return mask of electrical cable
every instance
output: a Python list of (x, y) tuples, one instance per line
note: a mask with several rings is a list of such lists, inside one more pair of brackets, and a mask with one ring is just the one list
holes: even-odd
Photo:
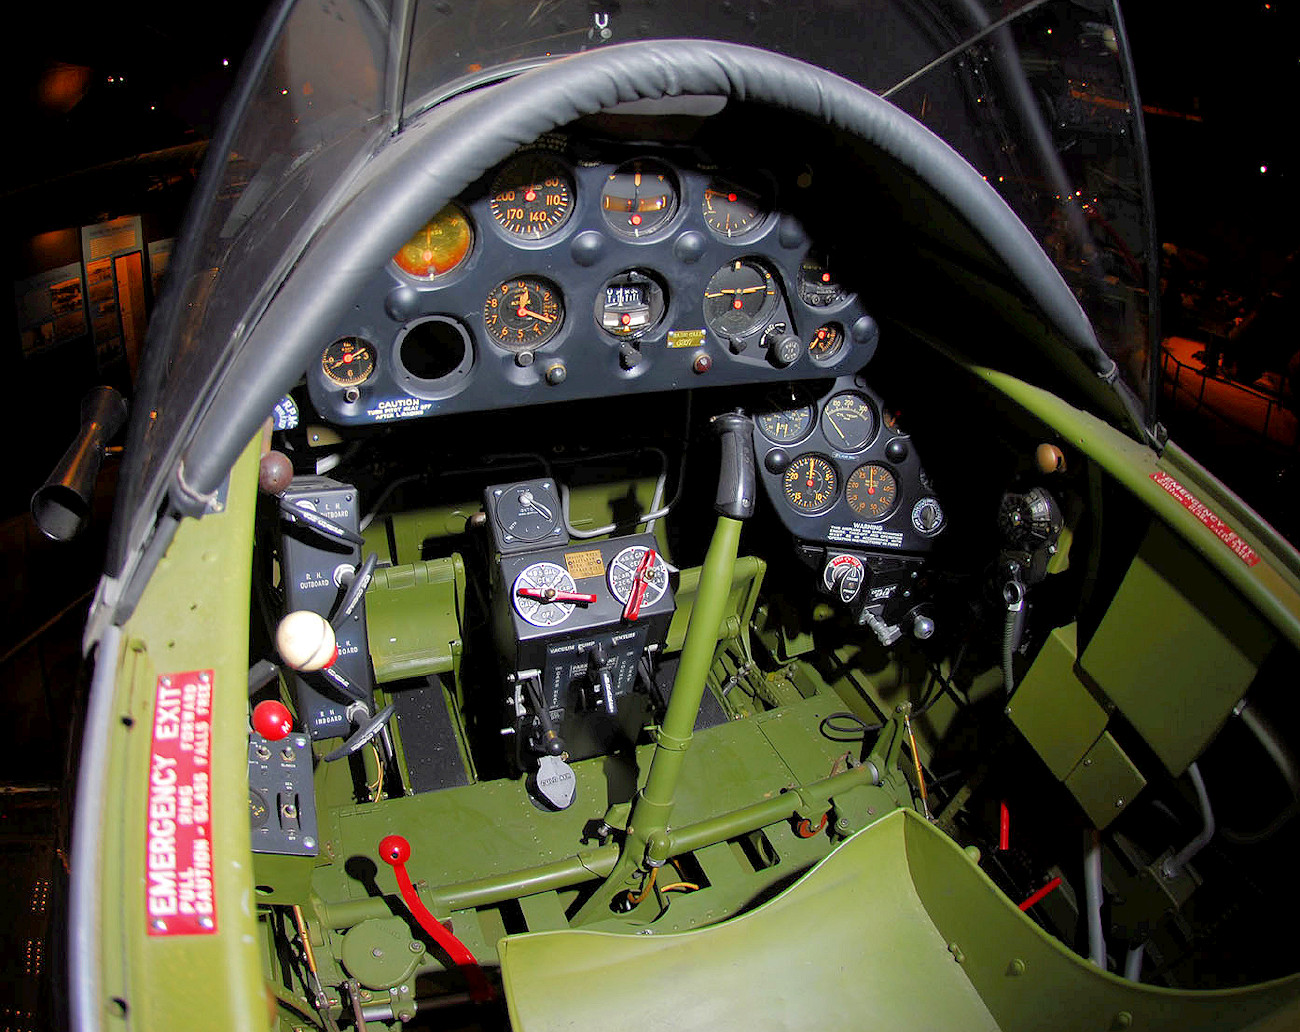
[(823, 737), (835, 742), (850, 743), (864, 741), (866, 735), (882, 729), (883, 724), (869, 724), (863, 719), (848, 711), (838, 711), (827, 715), (820, 721), (819, 730)]

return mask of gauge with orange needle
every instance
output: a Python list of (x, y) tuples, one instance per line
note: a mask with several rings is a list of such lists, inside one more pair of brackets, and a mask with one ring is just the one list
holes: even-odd
[(802, 513), (811, 515), (826, 511), (834, 504), (838, 491), (838, 475), (833, 464), (824, 457), (813, 453), (807, 453), (795, 458), (786, 469), (783, 476), (783, 489), (785, 497), (789, 503)]
[(716, 272), (706, 286), (703, 301), (703, 312), (706, 324), (715, 334), (724, 337), (742, 337), (764, 326), (776, 309), (778, 299), (777, 288), (772, 273), (758, 261), (751, 259), (739, 259), (728, 263)]
[(765, 214), (765, 208), (758, 195), (720, 180), (710, 181), (704, 192), (701, 205), (702, 215), (709, 228), (719, 235), (729, 239), (744, 235), (760, 225)]
[(557, 232), (568, 220), (574, 209), (574, 191), (572, 179), (564, 166), (557, 158), (545, 153), (534, 153), (520, 156), (507, 164), (495, 178), (491, 186), (490, 208), (494, 221), (513, 237), (534, 240), (545, 238)]
[(891, 471), (882, 465), (872, 463), (857, 467), (849, 477), (845, 489), (846, 500), (854, 512), (872, 521), (882, 519), (891, 514), (897, 501), (897, 480)]
[(329, 380), (340, 387), (355, 387), (365, 382), (374, 373), (376, 360), (375, 349), (370, 343), (359, 337), (343, 337), (330, 344), (323, 352), (321, 362), (323, 372)]
[(486, 298), (483, 311), (485, 328), (490, 338), (501, 347), (514, 352), (530, 351), (542, 346), (554, 338), (563, 325), (564, 310), (558, 289), (537, 277), (517, 277), (500, 283)]
[(473, 236), (468, 219), (455, 205), (448, 205), (427, 222), (393, 257), (394, 264), (408, 275), (422, 279), (430, 279), (447, 273), (458, 266), (469, 253), (473, 240)]

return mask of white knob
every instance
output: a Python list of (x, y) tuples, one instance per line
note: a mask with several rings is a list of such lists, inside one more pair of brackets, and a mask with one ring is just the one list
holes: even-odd
[(332, 665), (338, 657), (337, 643), (333, 628), (325, 618), (313, 612), (300, 610), (289, 613), (279, 623), (276, 634), (276, 646), (286, 666), (298, 671), (315, 671)]

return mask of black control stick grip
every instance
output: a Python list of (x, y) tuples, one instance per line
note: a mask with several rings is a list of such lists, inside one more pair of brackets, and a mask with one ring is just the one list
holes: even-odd
[(747, 519), (753, 514), (756, 494), (755, 456), (750, 419), (739, 412), (716, 415), (711, 422), (721, 437), (721, 453), (718, 489), (714, 509), (721, 515), (740, 520)]

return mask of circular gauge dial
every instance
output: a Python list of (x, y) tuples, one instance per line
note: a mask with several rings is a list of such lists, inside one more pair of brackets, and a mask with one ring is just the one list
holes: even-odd
[(765, 214), (765, 207), (758, 194), (717, 179), (710, 181), (704, 192), (701, 208), (705, 223), (716, 233), (728, 239), (743, 235), (760, 225)]
[(844, 342), (844, 335), (842, 330), (838, 325), (828, 324), (817, 328), (808, 344), (808, 351), (810, 356), (814, 361), (823, 362), (829, 362), (839, 355)]
[(825, 406), (821, 421), (822, 432), (832, 447), (838, 451), (855, 452), (864, 448), (873, 437), (876, 429), (876, 421), (873, 407), (860, 395), (850, 392), (836, 395)]
[(491, 186), (490, 210), (495, 221), (512, 236), (528, 239), (542, 239), (555, 233), (567, 222), (574, 209), (574, 191), (573, 182), (567, 170), (559, 160), (546, 154), (530, 154), (514, 159), (496, 176)]
[(914, 505), (911, 515), (913, 527), (920, 533), (926, 536), (932, 536), (939, 533), (943, 529), (945, 522), (945, 515), (938, 500), (932, 497), (924, 497)]
[(602, 215), (607, 225), (617, 234), (635, 239), (651, 234), (666, 225), (677, 211), (678, 193), (675, 181), (667, 169), (655, 162), (643, 160), (635, 160), (621, 166), (609, 176), (602, 190), (600, 203)]
[(763, 327), (777, 307), (777, 288), (772, 274), (761, 264), (752, 260), (734, 260), (717, 271), (706, 286), (703, 303), (706, 326), (722, 337), (741, 337)]
[(323, 353), (321, 361), (322, 371), (331, 382), (341, 387), (356, 387), (368, 380), (375, 370), (376, 354), (374, 347), (362, 338), (354, 337), (344, 337), (330, 344)]
[(828, 307), (836, 305), (845, 299), (847, 293), (834, 276), (830, 268), (827, 257), (813, 252), (801, 263), (799, 272), (798, 291), (800, 298), (811, 307)]
[(428, 279), (448, 273), (463, 261), (471, 249), (473, 236), (468, 218), (455, 205), (448, 205), (426, 223), (393, 257), (393, 262), (404, 272), (414, 277)]
[(553, 601), (519, 595), (520, 588), (533, 589), (542, 593), (552, 592), (576, 592), (576, 583), (565, 568), (551, 562), (538, 562), (527, 567), (518, 575), (511, 589), (513, 604), (519, 616), (527, 622), (537, 627), (553, 627), (565, 621), (572, 613), (575, 607), (573, 602)]
[(816, 514), (829, 509), (834, 502), (838, 491), (838, 475), (833, 464), (823, 457), (815, 454), (804, 454), (793, 460), (783, 475), (783, 488), (785, 497), (796, 509), (805, 514)]
[(767, 400), (770, 410), (759, 415), (756, 421), (761, 434), (775, 444), (794, 444), (804, 439), (812, 429), (815, 417), (815, 409), (802, 392), (790, 388), (781, 393), (770, 396)]
[[(637, 545), (623, 549), (610, 562), (607, 574), (608, 583), (611, 591), (620, 604), (626, 604), (632, 593), (637, 570), (647, 550), (645, 546)], [(650, 572), (645, 591), (641, 604), (643, 608), (651, 606), (663, 596), (668, 586), (668, 570), (660, 558)]]
[(618, 337), (634, 337), (643, 335), (661, 322), (666, 310), (665, 291), (655, 278), (639, 270), (633, 269), (619, 274), (607, 281), (595, 303), (595, 318), (602, 329)]
[(543, 280), (532, 277), (520, 277), (503, 282), (486, 298), (484, 305), (484, 326), (490, 338), (504, 349), (517, 352), (529, 351), (542, 346), (554, 338), (563, 324), (564, 311), (558, 290)]
[(897, 482), (893, 473), (884, 466), (877, 464), (866, 464), (854, 470), (846, 483), (845, 494), (850, 507), (855, 513), (871, 520), (883, 519), (893, 511), (897, 500)]
[(540, 541), (556, 529), (558, 518), (558, 504), (553, 496), (530, 485), (515, 485), (503, 490), (495, 502), (495, 516), (499, 529), (505, 538), (528, 542)]

